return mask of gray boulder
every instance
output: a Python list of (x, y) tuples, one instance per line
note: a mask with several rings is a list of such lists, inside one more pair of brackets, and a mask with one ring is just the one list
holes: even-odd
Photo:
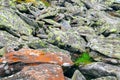
[(100, 37), (96, 37), (98, 38), (94, 38), (89, 41), (91, 42), (88, 42), (88, 47), (89, 47), (93, 50), (105, 55), (109, 57), (120, 58), (120, 53), (119, 55), (120, 51), (120, 39), (118, 38), (108, 38)]
[(101, 62), (95, 62), (90, 64), (89, 64), (82, 67), (79, 67), (80, 71), (84, 74), (97, 78), (97, 77), (108, 76), (117, 76), (117, 79), (120, 80), (120, 67), (118, 66), (116, 66), (108, 64)]
[(20, 37), (22, 35), (31, 35), (32, 31), (32, 27), (27, 24), (17, 15), (13, 9), (9, 8), (2, 7), (1, 9), (0, 7), (0, 29), (6, 30), (8, 32), (17, 37)]
[(48, 35), (49, 35), (48, 43), (49, 42), (55, 45), (56, 45), (61, 48), (63, 48), (67, 50), (75, 52), (80, 51), (81, 52), (85, 51), (85, 47), (86, 43), (82, 37), (80, 37), (79, 33), (76, 31), (72, 30), (64, 31), (58, 29), (52, 28), (54, 29), (51, 29)]

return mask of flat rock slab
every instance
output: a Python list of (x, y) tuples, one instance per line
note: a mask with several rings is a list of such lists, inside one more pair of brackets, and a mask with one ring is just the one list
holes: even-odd
[(65, 49), (69, 51), (76, 52), (78, 51), (83, 52), (85, 51), (85, 47), (86, 43), (82, 37), (80, 37), (79, 33), (76, 31), (72, 30), (64, 31), (53, 28), (53, 29), (50, 30), (49, 37), (48, 41), (53, 44), (57, 45), (57, 46)]
[(15, 11), (9, 8), (5, 8), (4, 7), (0, 8), (0, 28), (7, 30), (7, 31), (16, 36), (25, 35), (31, 35), (32, 31), (32, 27), (30, 26), (21, 19), (15, 12)]
[(106, 38), (99, 37), (91, 39), (89, 43), (88, 42), (88, 47), (89, 47), (93, 50), (103, 54), (107, 56), (116, 58), (120, 58), (120, 39), (118, 38)]
[(27, 63), (25, 64), (30, 63), (45, 63), (58, 64), (62, 66), (66, 65), (67, 64), (69, 66), (73, 65), (73, 63), (68, 55), (61, 53), (54, 53), (46, 52), (38, 50), (28, 49), (20, 49), (22, 50), (7, 53), (1, 58), (0, 59), (0, 63), (3, 63), (4, 61), (8, 63), (14, 63), (18, 62)]
[(65, 80), (63, 73), (63, 71), (61, 67), (62, 66), (50, 64), (41, 64), (37, 66), (28, 66), (23, 68), (22, 71), (19, 72), (11, 76), (1, 79), (2, 80), (19, 80), (17, 79), (22, 80)]

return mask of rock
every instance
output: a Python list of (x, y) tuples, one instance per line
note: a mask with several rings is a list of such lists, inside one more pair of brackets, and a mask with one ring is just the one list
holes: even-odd
[(93, 80), (118, 80), (116, 77), (112, 76), (105, 76), (107, 77), (102, 77), (94, 79), (90, 79)]
[(0, 49), (0, 57), (4, 55), (6, 52), (5, 47), (4, 47)]
[(87, 12), (88, 14), (87, 16), (86, 14), (87, 21), (91, 24), (89, 24), (92, 28), (93, 26), (93, 28), (96, 32), (97, 34), (101, 34), (105, 36), (106, 37), (108, 37), (110, 34), (115, 33), (116, 33), (116, 34), (120, 32), (120, 25), (119, 27), (120, 21), (119, 23), (120, 19), (120, 18), (113, 15), (110, 15), (110, 13), (107, 13), (103, 11), (96, 11), (92, 9)]
[[(18, 72), (22, 70), (23, 67), (24, 69), (25, 64), (21, 63), (10, 64), (5, 61), (2, 62), (4, 63), (0, 63), (0, 77), (2, 78), (8, 76), (9, 76)], [(1, 79), (0, 78), (0, 80), (1, 80)]]
[(22, 69), (23, 70), (11, 76), (1, 79), (2, 80), (19, 80), (17, 79), (22, 80), (20, 79), (25, 80), (59, 80), (57, 79), (61, 80), (65, 80), (63, 73), (63, 71), (61, 67), (62, 66), (50, 64), (41, 64), (37, 66), (27, 66)]
[(10, 46), (8, 47), (13, 46), (10, 48), (14, 48), (13, 49), (18, 47), (19, 46), (21, 41), (20, 40), (19, 38), (15, 37), (7, 32), (5, 31), (0, 31), (0, 47), (6, 47)]
[(30, 36), (22, 36), (19, 38), (16, 37), (5, 31), (2, 31), (1, 29), (0, 34), (0, 48), (5, 47), (6, 47), (7, 50), (8, 48), (8, 53), (10, 48), (14, 50), (14, 49), (18, 50), (23, 47), (26, 46), (31, 47), (29, 48), (35, 49), (46, 48), (47, 47), (47, 43), (44, 41), (43, 41), (37, 37), (33, 37), (32, 35)]
[(65, 54), (69, 56), (70, 57), (71, 57), (70, 54), (70, 52), (66, 50), (61, 49), (58, 47), (51, 44), (48, 44), (46, 48), (42, 48), (38, 49), (41, 50), (48, 52), (59, 53), (60, 52)]
[(0, 29), (6, 30), (8, 32), (17, 37), (20, 37), (22, 35), (31, 35), (32, 31), (32, 30), (31, 26), (30, 26), (23, 21), (15, 12), (13, 9), (9, 8), (2, 7), (0, 10)]
[(103, 62), (116, 65), (120, 64), (120, 60), (119, 59), (111, 58), (102, 54), (99, 54), (101, 53), (94, 51), (90, 51), (92, 52), (89, 52), (90, 57), (92, 57), (95, 61), (99, 62)]
[[(88, 79), (97, 80), (120, 80), (120, 70), (119, 66), (120, 62), (120, 54), (119, 56), (120, 50), (120, 11), (119, 0), (61, 0), (51, 0), (53, 1), (48, 0), (45, 5), (44, 0), (36, 2), (36, 4), (29, 3), (29, 0), (21, 2), (16, 3), (12, 0), (11, 1), (7, 0), (1, 0), (0, 3), (0, 61), (0, 77), (4, 76), (7, 78), (1, 78), (4, 80), (16, 80), (18, 79), (39, 80), (39, 78), (45, 80), (47, 77), (47, 80), (53, 79), (54, 80), (58, 80), (58, 76), (60, 79), (59, 80), (84, 80)], [(74, 66), (71, 58), (74, 60), (82, 55), (78, 53), (89, 53), (90, 57), (96, 62), (92, 63), (93, 62), (86, 64), (79, 66), (80, 73), (77, 69), (78, 69), (77, 65)], [(57, 70), (59, 66), (60, 72)], [(49, 74), (44, 71), (49, 71)], [(85, 59), (82, 60), (86, 63)], [(40, 50), (34, 50), (38, 48)], [(64, 73), (62, 70), (63, 67)], [(49, 2), (51, 5), (50, 7)], [(49, 6), (48, 8), (47, 3)], [(36, 1), (32, 0), (30, 1)]]
[(46, 42), (39, 39), (35, 39), (37, 40), (32, 40), (27, 44), (29, 48), (35, 49), (46, 48), (48, 46)]
[(120, 10), (120, 0), (119, 3), (113, 3), (110, 7), (114, 9), (112, 10)]
[(87, 41), (88, 43), (89, 41), (90, 40), (95, 37), (97, 36), (96, 33), (93, 28), (85, 26), (78, 26), (80, 27), (75, 27), (71, 29), (74, 30), (78, 32), (80, 36), (84, 37)]
[(79, 70), (76, 70), (73, 75), (72, 80), (87, 80), (85, 78)]
[(14, 63), (18, 62), (27, 63), (47, 63), (58, 64), (62, 66), (64, 66), (66, 64), (70, 65), (69, 66), (73, 65), (73, 63), (69, 57), (68, 55), (61, 53), (54, 53), (46, 52), (38, 50), (28, 49), (20, 49), (19, 51), (15, 51), (13, 52), (7, 53), (2, 57), (5, 57), (0, 59), (1, 62), (0, 63), (4, 63), (2, 62), (7, 61), (9, 63)]
[(85, 47), (86, 43), (82, 37), (80, 37), (77, 31), (69, 30), (65, 32), (66, 31), (59, 30), (54, 28), (53, 30), (52, 28), (49, 34), (48, 33), (49, 37), (48, 42), (52, 43), (52, 44), (56, 45), (61, 48), (65, 49), (69, 51), (76, 52), (78, 51), (81, 52), (85, 51)]
[(92, 77), (93, 78), (95, 78), (105, 76), (117, 76), (117, 79), (120, 80), (120, 74), (119, 76), (120, 72), (119, 74), (120, 69), (119, 66), (116, 66), (108, 64), (101, 62), (93, 62), (95, 63), (88, 64), (82, 67), (79, 67), (79, 68), (82, 73)]
[(69, 67), (73, 65), (73, 63), (70, 58), (67, 54), (59, 53), (46, 52), (38, 50), (28, 49), (22, 49), (18, 51), (11, 52), (4, 54), (4, 56), (0, 58), (0, 74), (1, 72), (0, 76), (4, 76), (11, 75), (14, 73), (18, 72), (19, 71), (26, 66), (35, 66), (41, 64), (49, 63), (50, 64), (56, 64), (67, 68), (68, 67)]
[(65, 80), (72, 80), (70, 78), (66, 77), (65, 76)]
[(120, 39), (118, 38), (108, 38), (100, 37), (96, 37), (98, 38), (94, 38), (89, 41), (91, 42), (88, 42), (88, 47), (89, 47), (93, 50), (105, 55), (109, 57), (120, 58), (120, 54), (119, 56), (120, 50)]
[(65, 20), (62, 20), (61, 23), (61, 28), (67, 30), (71, 29), (71, 26), (69, 22)]
[(107, 1), (99, 0), (100, 1), (96, 0), (92, 1), (94, 0), (82, 0), (82, 1), (87, 8), (89, 9), (100, 10), (98, 11), (103, 10), (104, 10), (108, 8), (107, 4), (106, 6), (105, 3)]

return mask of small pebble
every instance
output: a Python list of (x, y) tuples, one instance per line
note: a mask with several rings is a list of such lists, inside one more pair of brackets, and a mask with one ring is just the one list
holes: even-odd
[(70, 63), (63, 63), (64, 68), (65, 67), (69, 67), (70, 65)]
[(6, 61), (1, 62), (5, 64), (8, 62)]

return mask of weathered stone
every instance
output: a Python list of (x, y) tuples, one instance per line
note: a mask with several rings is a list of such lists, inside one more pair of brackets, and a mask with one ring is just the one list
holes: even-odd
[(93, 80), (118, 80), (116, 77), (112, 76), (105, 76), (107, 77), (102, 77), (94, 79), (90, 79)]
[(119, 73), (120, 75), (120, 70), (119, 66), (116, 66), (108, 64), (101, 62), (93, 62), (95, 63), (88, 64), (82, 67), (79, 67), (79, 68), (82, 73), (95, 78), (97, 77), (108, 76), (117, 76), (117, 79), (120, 80), (120, 76)]
[(4, 63), (2, 62), (7, 61), (7, 63), (12, 63), (21, 62), (26, 64), (31, 63), (45, 63), (58, 64), (62, 66), (66, 66), (67, 63), (68, 66), (72, 66), (73, 64), (73, 63), (68, 55), (61, 53), (56, 53), (46, 52), (38, 50), (28, 49), (21, 49), (18, 51), (10, 52), (6, 54), (1, 58), (0, 59), (0, 63)]
[(96, 37), (97, 36), (94, 30), (95, 29), (90, 28), (92, 27), (82, 26), (77, 27), (71, 28), (74, 30), (78, 32), (80, 36), (82, 36), (88, 41), (94, 37)]
[(111, 64), (116, 64), (116, 65), (120, 64), (120, 60), (118, 59), (111, 58), (99, 53), (95, 51), (90, 51), (92, 52), (89, 52), (90, 57), (92, 57), (95, 61), (99, 62), (103, 62)]
[(60, 52), (65, 54), (69, 56), (70, 57), (71, 57), (70, 54), (70, 52), (66, 50), (61, 49), (58, 47), (54, 45), (50, 44), (48, 44), (46, 48), (41, 48), (39, 49), (47, 52), (59, 53)]
[(87, 80), (85, 78), (79, 70), (76, 70), (73, 75), (72, 78), (72, 80)]
[(22, 80), (65, 80), (63, 73), (63, 71), (61, 67), (62, 66), (50, 64), (41, 64), (37, 66), (31, 66), (25, 67), (22, 69), (23, 70), (11, 76), (1, 79), (2, 80), (19, 80), (17, 79)]
[(102, 37), (99, 37), (91, 39), (89, 43), (88, 44), (88, 48), (89, 46), (92, 50), (97, 51), (100, 53), (101, 53), (107, 56), (116, 58), (120, 58), (120, 54), (119, 56), (120, 50), (120, 39), (118, 38), (106, 38)]
[(47, 63), (51, 64), (55, 64), (65, 67), (69, 67), (73, 65), (73, 63), (70, 58), (67, 54), (60, 53), (60, 52), (58, 53), (46, 52), (38, 50), (26, 49), (22, 49), (18, 51), (11, 52), (4, 54), (4, 56), (0, 58), (0, 76), (3, 76), (12, 75), (12, 74), (17, 72), (21, 70), (23, 67), (28, 66), (36, 66), (40, 64), (44, 64)]
[(2, 7), (1, 9), (0, 7), (0, 29), (4, 29), (9, 32), (13, 35), (19, 37), (21, 36), (19, 35), (31, 35), (32, 31), (31, 27), (22, 20), (15, 12), (15, 11), (10, 8), (6, 8)]
[(4, 47), (5, 45), (5, 47), (12, 46), (12, 48), (14, 48), (18, 46), (19, 44), (20, 46), (20, 39), (16, 37), (15, 37), (7, 32), (5, 31), (0, 31), (0, 47)]
[(49, 37), (48, 41), (53, 44), (57, 45), (58, 47), (63, 48), (67, 50), (75, 52), (80, 51), (81, 52), (85, 51), (85, 47), (86, 43), (82, 37), (80, 37), (79, 33), (76, 31), (70, 30), (66, 31), (66, 32), (61, 30), (55, 29), (51, 29), (50, 34), (49, 32)]
[(0, 49), (0, 57), (4, 55), (6, 52), (5, 47), (1, 48)]
[(35, 39), (37, 40), (32, 40), (27, 44), (28, 46), (29, 47), (33, 49), (35, 49), (46, 48), (48, 46), (46, 42), (44, 41), (39, 40), (41, 39)]
[[(119, 23), (120, 19), (120, 18), (117, 17), (113, 15), (110, 15), (110, 14), (103, 11), (96, 11), (92, 9), (88, 11), (88, 15), (86, 15), (86, 17), (91, 25), (91, 27), (93, 27), (97, 34), (102, 34), (106, 37), (113, 33), (119, 33), (120, 31), (120, 25), (119, 27), (120, 21)], [(93, 15), (95, 16), (90, 16)]]

